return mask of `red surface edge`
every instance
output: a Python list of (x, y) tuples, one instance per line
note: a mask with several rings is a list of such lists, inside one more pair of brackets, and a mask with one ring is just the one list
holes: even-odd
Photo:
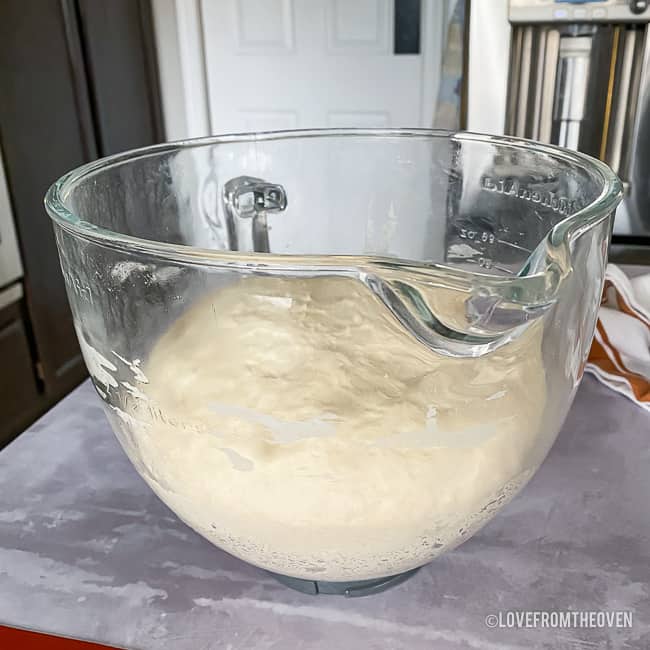
[(94, 649), (115, 650), (109, 646), (68, 638), (8, 627), (0, 625), (0, 648), (3, 650), (90, 650)]

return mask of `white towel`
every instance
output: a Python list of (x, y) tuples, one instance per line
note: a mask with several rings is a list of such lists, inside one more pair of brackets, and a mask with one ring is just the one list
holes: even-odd
[(650, 272), (630, 279), (617, 265), (609, 264), (606, 270), (603, 300), (600, 309), (596, 332), (585, 369), (595, 376), (604, 384), (633, 400), (640, 406), (650, 411)]

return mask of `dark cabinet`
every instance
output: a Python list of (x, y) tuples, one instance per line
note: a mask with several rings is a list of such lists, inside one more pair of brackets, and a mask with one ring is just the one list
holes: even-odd
[[(8, 340), (14, 343), (22, 362), (28, 354), (39, 381), (35, 388), (41, 399), (34, 401), (35, 415), (74, 387), (86, 375), (67, 302), (51, 224), (42, 204), (47, 187), (65, 171), (103, 155), (163, 140), (149, 0), (1, 0), (0, 5), (0, 142), (24, 269), (25, 321), (5, 329), (0, 359), (6, 368)], [(23, 413), (30, 408), (24, 401), (35, 391), (28, 373), (17, 378), (24, 386), (25, 400), (8, 400), (2, 386), (2, 404), (8, 401)], [(0, 414), (0, 440), (11, 424), (7, 406)]]
[(23, 320), (20, 316), (20, 310), (16, 308), (13, 312), (4, 311), (7, 318), (3, 319), (0, 312), (0, 355), (3, 370), (0, 374), (0, 396), (5, 424), (4, 428), (6, 432), (5, 436), (0, 435), (0, 447), (4, 442), (11, 432), (27, 425), (33, 405), (39, 402), (39, 393), (33, 366), (30, 348)]
[(44, 385), (48, 392), (67, 387), (80, 379), (83, 365), (76, 342), (62, 277), (57, 268), (58, 262), (53, 232), (42, 202), (44, 192), (58, 173), (87, 161), (95, 152), (84, 141), (93, 134), (83, 132), (76, 100), (73, 78), (70, 70), (64, 20), (59, 2), (24, 2), (9, 0), (0, 4), (0, 135), (7, 178), (26, 276), (25, 291), (32, 330), (36, 341)]
[(91, 95), (100, 155), (107, 155), (139, 146), (144, 146), (161, 140), (163, 131), (151, 15), (149, 3), (136, 0), (110, 0), (110, 2), (93, 0), (78, 0), (81, 33), (85, 35), (84, 42), (85, 59), (91, 83)]

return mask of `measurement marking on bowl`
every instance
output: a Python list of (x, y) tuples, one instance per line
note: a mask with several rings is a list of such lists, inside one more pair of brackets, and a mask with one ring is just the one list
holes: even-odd
[(479, 257), (477, 262), (482, 268), (489, 269), (493, 268), (504, 272), (508, 274), (512, 274), (512, 270), (499, 264), (495, 263), (493, 259), (488, 257)]
[(511, 242), (504, 240), (498, 239), (497, 242), (504, 245), (529, 253), (532, 253), (531, 249), (527, 248)]
[(116, 372), (118, 368), (87, 342), (80, 330), (77, 328), (77, 336), (84, 359), (90, 375), (95, 381), (95, 386), (98, 382), (104, 386), (106, 392), (110, 392), (111, 388), (117, 388), (118, 384), (117, 380), (111, 373)]
[(141, 391), (135, 386), (129, 383), (130, 382), (121, 381), (122, 386), (129, 392), (132, 396), (142, 400), (148, 400), (148, 396)]
[(62, 273), (66, 284), (70, 290), (80, 297), (80, 298), (93, 305), (92, 291), (89, 285), (85, 285), (76, 277), (72, 275), (69, 271), (62, 269)]
[(112, 349), (112, 354), (122, 361), (131, 371), (134, 377), (134, 379), (140, 383), (149, 383), (148, 379), (141, 369), (140, 367), (141, 361), (140, 359), (135, 359), (132, 361), (128, 360), (113, 350)]
[(481, 230), (473, 230), (460, 227), (459, 238), (464, 239), (486, 243), (494, 243), (496, 239), (495, 235), (489, 231)]

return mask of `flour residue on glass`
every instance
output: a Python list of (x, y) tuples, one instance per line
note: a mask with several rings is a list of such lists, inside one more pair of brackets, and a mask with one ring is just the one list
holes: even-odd
[(102, 398), (106, 398), (108, 391), (112, 388), (117, 388), (118, 382), (114, 374), (117, 370), (116, 366), (92, 346), (87, 342), (82, 332), (77, 327), (77, 335), (84, 360), (86, 364), (89, 374), (93, 378), (96, 389)]

